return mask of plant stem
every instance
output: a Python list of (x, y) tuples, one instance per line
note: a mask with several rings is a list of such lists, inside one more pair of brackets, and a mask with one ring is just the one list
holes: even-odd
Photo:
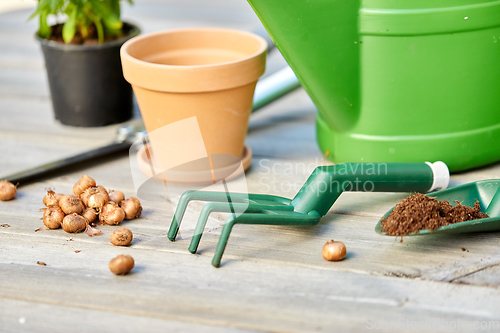
[(88, 36), (88, 30), (87, 26), (83, 25), (81, 25), (80, 28), (80, 32), (83, 39), (86, 39)]
[(102, 44), (104, 41), (104, 30), (101, 22), (99, 18), (94, 15), (90, 13), (88, 13), (88, 16), (93, 22), (96, 27), (98, 36), (98, 40), (99, 44)]

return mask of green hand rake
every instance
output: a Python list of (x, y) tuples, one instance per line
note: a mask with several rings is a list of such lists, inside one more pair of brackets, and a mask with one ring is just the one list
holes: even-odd
[(430, 163), (351, 163), (329, 166), (321, 166), (316, 168), (294, 198), (290, 199), (272, 195), (233, 193), (228, 192), (225, 182), (225, 192), (189, 191), (182, 194), (175, 212), (167, 237), (174, 242), (187, 206), (191, 200), (208, 201), (202, 209), (189, 248), (190, 253), (196, 253), (204, 229), (210, 214), (214, 212), (232, 213), (224, 223), (212, 262), (213, 267), (219, 267), (230, 233), (235, 224), (295, 225), (300, 226), (312, 226), (318, 224), (322, 216), (326, 214), (343, 191), (394, 192), (426, 192), (448, 187), (449, 175), (447, 166), (442, 162)]

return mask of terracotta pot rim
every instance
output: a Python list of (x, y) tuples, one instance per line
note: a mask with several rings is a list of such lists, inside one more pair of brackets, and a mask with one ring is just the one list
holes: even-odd
[[(121, 48), (121, 56), (125, 78), (129, 83), (151, 90), (171, 92), (198, 92), (223, 90), (233, 88), (254, 82), (265, 72), (265, 60), (268, 45), (264, 38), (250, 32), (224, 28), (202, 27), (196, 28), (186, 28), (167, 30), (140, 35), (125, 42)], [(210, 32), (231, 34), (253, 39), (259, 43), (258, 49), (254, 53), (236, 60), (211, 64), (193, 65), (172, 65), (149, 62), (132, 56), (129, 51), (130, 47), (138, 43), (164, 35), (172, 35), (189, 32), (210, 33)], [(139, 72), (144, 75), (149, 74), (150, 78), (146, 80), (139, 76)], [(243, 74), (237, 75), (230, 74), (239, 72)]]
[[(157, 68), (174, 68), (178, 70), (186, 69), (187, 70), (199, 68), (214, 67), (222, 66), (241, 62), (254, 57), (266, 51), (268, 46), (264, 38), (252, 33), (233, 29), (204, 27), (206, 28), (183, 28), (167, 30), (143, 34), (127, 41), (126, 41), (122, 47), (122, 57), (124, 56), (133, 61), (139, 62)], [(218, 32), (230, 32), (253, 37), (261, 41), (261, 47), (258, 51), (251, 55), (234, 61), (224, 62), (215, 64), (203, 65), (182, 65), (184, 66), (160, 64), (149, 62), (131, 56), (128, 52), (128, 48), (133, 44), (140, 41), (161, 35), (182, 32), (199, 32), (205, 32), (209, 31)]]

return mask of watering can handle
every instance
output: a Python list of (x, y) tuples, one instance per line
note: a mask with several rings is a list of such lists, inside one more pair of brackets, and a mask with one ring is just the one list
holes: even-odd
[(325, 215), (343, 191), (384, 192), (427, 192), (447, 188), (449, 181), (449, 172), (445, 163), (439, 161), (434, 163), (348, 163), (336, 165), (317, 167), (292, 201), (295, 211), (307, 214), (315, 210), (321, 216)]
[(254, 95), (252, 113), (282, 97), (296, 89), (301, 87), (300, 83), (292, 69), (288, 65), (286, 67), (269, 76), (259, 81), (256, 87)]

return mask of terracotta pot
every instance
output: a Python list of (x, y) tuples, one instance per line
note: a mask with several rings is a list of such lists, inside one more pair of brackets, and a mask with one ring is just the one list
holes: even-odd
[[(158, 32), (135, 37), (124, 44), (121, 49), (121, 55), (124, 77), (132, 85), (148, 133), (156, 161), (165, 166), (172, 166), (170, 159), (172, 152), (165, 147), (173, 140), (162, 140), (151, 135), (153, 131), (188, 118), (196, 117), (206, 152), (209, 157), (215, 154), (228, 154), (241, 157), (252, 105), (253, 95), (257, 80), (264, 73), (267, 45), (264, 39), (254, 34), (241, 31), (213, 28), (193, 28)], [(181, 130), (176, 138), (182, 146), (183, 141), (189, 147), (190, 133)], [(191, 154), (188, 148), (177, 150), (181, 154)]]

